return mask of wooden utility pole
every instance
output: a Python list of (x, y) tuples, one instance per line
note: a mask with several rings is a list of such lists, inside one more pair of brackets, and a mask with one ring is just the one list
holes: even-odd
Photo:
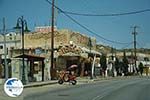
[(51, 66), (50, 70), (51, 74), (51, 78), (53, 81), (54, 77), (54, 0), (52, 0), (52, 11), (51, 24), (52, 25), (51, 28)]
[(137, 33), (136, 30), (138, 27), (139, 26), (134, 26), (133, 28), (133, 32), (132, 32), (134, 39), (133, 37), (134, 41), (133, 39), (134, 43), (134, 46), (133, 44), (134, 48), (134, 59), (135, 69), (137, 67), (136, 63), (137, 57), (136, 52), (137, 54), (137, 50), (136, 43), (137, 45), (136, 37)]
[(5, 18), (3, 18), (3, 29), (4, 43), (4, 58), (5, 72), (5, 78), (7, 81), (8, 77), (8, 72), (7, 59), (7, 53), (6, 40), (6, 29), (5, 22)]

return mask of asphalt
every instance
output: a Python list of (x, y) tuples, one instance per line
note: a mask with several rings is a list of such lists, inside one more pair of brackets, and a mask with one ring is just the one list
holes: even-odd
[[(127, 78), (114, 79), (104, 81), (92, 82), (97, 80), (93, 80), (90, 84), (83, 84), (74, 86), (65, 84), (63, 85), (59, 85), (57, 84), (58, 87), (53, 88), (55, 89), (50, 88), (44, 92), (40, 92), (35, 94), (29, 94), (25, 96), (24, 95), (24, 100), (71, 100), (69, 99), (74, 100), (150, 100), (149, 91), (150, 93), (150, 79), (146, 78), (140, 78), (136, 77), (136, 78), (129, 77)], [(40, 90), (38, 89), (36, 88), (36, 90)], [(47, 88), (48, 87), (44, 88), (47, 89)]]
[[(112, 79), (110, 80), (115, 79), (123, 79), (135, 77), (133, 78), (138, 77), (140, 76), (130, 76), (124, 77), (126, 76), (122, 77), (123, 76), (119, 77), (95, 77), (92, 79), (89, 78), (91, 77), (77, 77), (77, 82), (86, 83), (88, 83), (94, 81), (108, 80), (109, 80)], [(38, 82), (32, 82), (25, 85), (24, 84), (24, 88), (41, 87), (39, 86), (51, 85), (59, 83), (58, 82), (58, 80), (48, 80), (50, 81)], [(4, 84), (0, 84), (0, 90), (4, 90), (3, 89)]]
[[(78, 83), (88, 83), (94, 81), (108, 80), (111, 79), (117, 79), (120, 78), (118, 79), (123, 78), (132, 78), (130, 77), (96, 77), (92, 79), (89, 78), (91, 77), (78, 77), (77, 80)], [(51, 81), (37, 82), (33, 82), (23, 86), (25, 87), (23, 88), (39, 87), (47, 85), (51, 85), (59, 83), (58, 82), (58, 80), (49, 80)]]
[[(112, 80), (116, 80), (121, 79), (122, 80), (130, 78), (139, 78), (139, 76), (130, 76), (128, 77), (97, 77), (93, 79), (90, 79), (90, 77), (81, 77), (83, 78), (78, 77), (77, 80), (77, 84), (81, 84), (92, 83), (97, 81), (101, 81), (104, 82), (102, 81)], [(58, 80), (49, 80), (51, 81), (37, 82), (30, 83), (26, 85), (24, 85), (24, 89), (26, 89), (24, 90), (29, 89), (31, 92), (33, 88), (45, 86), (52, 86), (56, 84), (56, 88), (58, 85)], [(3, 85), (4, 84), (0, 85), (0, 100), (23, 100), (23, 96), (21, 96), (18, 98), (14, 98), (8, 97), (5, 93), (3, 89), (4, 88)]]

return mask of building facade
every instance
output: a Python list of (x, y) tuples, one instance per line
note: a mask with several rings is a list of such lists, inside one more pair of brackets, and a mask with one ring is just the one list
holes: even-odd
[[(96, 52), (96, 40), (95, 38), (91, 38), (92, 47), (91, 45), (89, 48), (89, 37), (78, 32), (74, 32), (66, 29), (60, 30), (55, 29), (54, 36), (54, 49), (55, 47), (54, 57), (56, 65), (56, 69), (59, 70), (66, 68), (68, 68), (65, 66), (70, 66), (71, 64), (75, 62), (76, 65), (79, 62), (80, 58), (80, 57), (87, 58), (88, 58), (88, 53), (90, 52), (99, 54), (100, 53)], [(44, 62), (45, 67), (44, 68), (44, 80), (46, 80), (50, 79), (50, 65), (51, 47), (51, 31), (50, 31), (47, 26), (46, 29), (42, 29), (45, 27), (38, 27), (35, 32), (31, 32), (27, 34), (24, 35), (24, 48), (25, 54), (37, 56), (46, 58), (45, 59)], [(19, 34), (14, 34), (7, 37), (7, 38), (5, 42), (8, 49), (8, 53), (7, 55), (9, 59), (13, 60), (12, 62), (11, 60), (11, 65), (13, 65), (10, 70), (11, 70), (12, 77), (16, 76), (14, 69), (15, 69), (17, 65), (19, 67), (22, 66), (18, 63), (21, 61), (17, 57), (18, 61), (15, 60), (15, 57), (22, 54), (21, 47), (22, 49), (21, 42), (21, 35)], [(36, 77), (36, 80), (41, 81), (42, 79), (41, 70), (42, 66), (40, 63), (34, 62), (32, 66), (36, 71), (36, 75), (34, 76), (33, 74), (32, 76)], [(27, 69), (25, 70), (31, 69), (28, 67), (32, 64), (27, 62), (26, 65)], [(4, 43), (3, 39), (1, 39), (0, 44), (1, 45), (3, 46)], [(27, 70), (26, 73), (29, 81), (29, 76), (28, 78), (29, 73)], [(69, 50), (66, 52), (67, 51), (62, 52), (63, 48), (65, 50)], [(2, 67), (2, 72), (4, 72), (4, 67)], [(72, 47), (73, 44), (73, 49), (68, 49), (68, 48)], [(3, 51), (2, 49), (1, 54), (3, 57)], [(1, 57), (2, 60), (5, 58)], [(71, 61), (72, 63), (67, 63)], [(0, 38), (3, 38), (2, 35)], [(20, 73), (19, 76), (17, 77), (20, 77)], [(18, 71), (20, 70), (19, 68)], [(35, 72), (30, 72), (33, 73)], [(91, 52), (90, 50), (91, 48)]]

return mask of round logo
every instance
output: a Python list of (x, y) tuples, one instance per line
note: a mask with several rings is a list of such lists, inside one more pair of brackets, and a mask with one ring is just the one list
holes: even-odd
[(20, 95), (22, 93), (23, 89), (23, 85), (21, 81), (16, 78), (11, 78), (7, 80), (4, 85), (4, 90), (7, 95), (11, 97), (16, 97)]

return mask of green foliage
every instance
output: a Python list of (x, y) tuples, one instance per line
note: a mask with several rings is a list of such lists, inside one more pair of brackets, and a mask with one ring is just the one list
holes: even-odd
[(140, 62), (139, 67), (138, 65), (139, 69), (139, 70), (142, 76), (144, 65), (143, 67), (143, 63)]
[(144, 61), (149, 61), (149, 58), (148, 57), (144, 57)]
[(125, 75), (125, 77), (128, 73), (128, 64), (129, 64), (128, 60), (126, 56), (126, 52), (124, 51), (123, 61), (123, 65), (122, 68), (123, 66), (123, 71)]
[(126, 52), (124, 50), (123, 62), (125, 65), (129, 65), (127, 64), (129, 63), (126, 56)]
[(143, 66), (144, 68), (143, 63), (140, 62), (139, 67), (139, 68), (143, 68)]
[(115, 63), (115, 67), (118, 71), (119, 67), (119, 59), (117, 57)]
[(101, 66), (103, 70), (106, 70), (107, 66), (106, 61), (106, 56), (104, 55), (102, 55), (100, 61)]

